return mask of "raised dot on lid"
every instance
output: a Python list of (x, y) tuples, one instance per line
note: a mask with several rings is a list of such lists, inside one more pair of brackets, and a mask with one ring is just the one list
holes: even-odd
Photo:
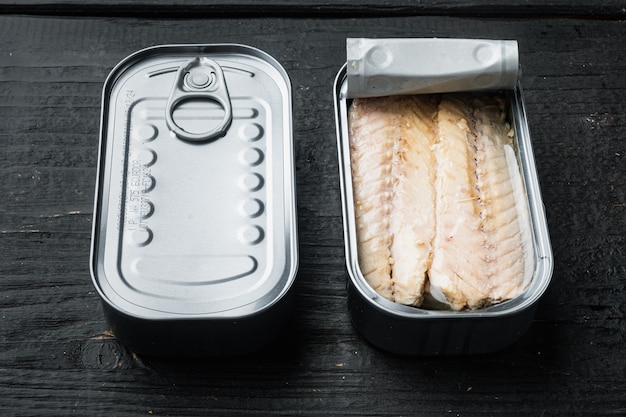
[(257, 148), (249, 148), (242, 151), (239, 156), (241, 163), (248, 166), (256, 166), (260, 164), (263, 160), (264, 156), (263, 152)]
[(133, 158), (137, 160), (142, 165), (146, 167), (148, 167), (152, 166), (155, 162), (157, 157), (155, 152), (151, 150), (147, 149), (143, 149), (133, 154)]
[(242, 216), (251, 218), (255, 218), (261, 215), (264, 210), (264, 206), (263, 202), (257, 199), (251, 199), (243, 201), (239, 204), (239, 211)]
[(138, 228), (130, 231), (126, 233), (126, 238), (129, 243), (133, 244), (140, 247), (148, 245), (151, 241), (153, 237), (152, 231), (147, 227), (141, 227), (143, 228)]
[(253, 142), (257, 141), (263, 137), (264, 131), (263, 127), (256, 123), (248, 123), (241, 126), (238, 131), (240, 138), (246, 141)]
[(191, 75), (191, 80), (190, 80), (193, 85), (197, 87), (201, 87), (205, 86), (209, 84), (210, 79), (209, 75), (203, 72), (199, 72), (197, 71), (192, 74)]
[(496, 58), (494, 51), (492, 46), (488, 44), (484, 44), (476, 47), (473, 52), (474, 57), (478, 62), (482, 63), (487, 64), (491, 61)]
[(264, 179), (260, 174), (256, 173), (250, 173), (240, 177), (238, 184), (240, 188), (244, 191), (254, 192), (259, 190), (263, 187), (264, 183)]
[(254, 225), (247, 225), (240, 228), (238, 233), (238, 237), (241, 243), (250, 245), (254, 245), (260, 243), (264, 238), (264, 230), (260, 226)]
[(368, 62), (376, 68), (384, 68), (388, 66), (393, 60), (393, 54), (390, 49), (386, 47), (381, 45), (373, 48), (368, 51), (366, 58)]
[(154, 125), (150, 124), (142, 124), (133, 128), (132, 135), (133, 139), (139, 141), (148, 142), (153, 140), (157, 137), (158, 133), (157, 129)]

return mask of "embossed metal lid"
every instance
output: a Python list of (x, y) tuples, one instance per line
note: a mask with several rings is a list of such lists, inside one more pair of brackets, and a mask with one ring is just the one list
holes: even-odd
[(372, 97), (403, 94), (419, 94), (515, 88), (518, 80), (519, 64), (517, 40), (503, 40), (439, 38), (394, 38), (388, 39), (348, 38), (346, 42), (347, 58), (347, 94), (348, 98), (363, 97)]
[(150, 48), (131, 55), (114, 69), (104, 86), (99, 175), (92, 253), (92, 275), (95, 285), (106, 304), (129, 316), (145, 319), (200, 318), (234, 318), (254, 315), (275, 304), (289, 289), (295, 277), (297, 266), (297, 248), (291, 108), (291, 88), (286, 72), (273, 58), (258, 49), (240, 45), (221, 44), (217, 45), (175, 45)]

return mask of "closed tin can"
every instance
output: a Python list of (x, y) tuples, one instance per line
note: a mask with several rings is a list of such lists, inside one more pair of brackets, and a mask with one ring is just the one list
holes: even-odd
[(131, 55), (114, 68), (105, 83), (103, 92), (100, 149), (91, 260), (92, 280), (103, 301), (104, 314), (116, 337), (134, 351), (151, 355), (192, 356), (246, 353), (260, 348), (273, 340), (286, 320), (291, 303), (290, 291), (298, 264), (290, 83), (284, 68), (268, 54), (249, 46), (230, 44), (211, 45), (176, 45), (151, 47)]
[[(349, 68), (345, 64), (337, 75), (333, 90), (335, 105), (347, 271), (348, 307), (355, 328), (375, 346), (394, 353), (408, 355), (446, 355), (484, 353), (501, 349), (514, 343), (530, 326), (539, 300), (545, 291), (551, 279), (553, 260), (544, 209), (541, 198), (520, 83), (516, 82), (511, 88), (497, 93), (507, 100), (508, 120), (513, 130), (516, 142), (514, 147), (526, 197), (530, 228), (532, 248), (527, 256), (531, 257), (532, 275), (530, 282), (521, 294), (510, 300), (481, 308), (456, 311), (449, 309), (417, 307), (400, 304), (383, 297), (368, 284), (361, 269), (359, 258), (353, 177), (351, 166), (351, 153), (348, 113), (354, 97), (349, 96), (347, 83)], [(425, 43), (433, 52), (432, 56), (415, 55), (414, 60), (436, 60), (445, 54), (445, 47), (455, 42), (448, 40), (432, 48), (432, 40)], [(431, 77), (435, 82), (417, 80), (410, 85), (424, 85), (426, 94), (437, 92), (438, 73), (434, 72)], [(406, 80), (384, 80), (384, 73), (376, 73), (376, 85), (407, 85)], [(472, 90), (472, 82), (480, 73), (473, 72), (466, 80), (454, 79), (454, 85), (464, 85), (467, 90)], [(385, 51), (390, 50), (383, 39), (376, 47)], [(387, 62), (394, 62), (392, 55), (385, 55)], [(385, 95), (394, 93), (385, 90)], [(402, 39), (402, 43), (412, 43)]]

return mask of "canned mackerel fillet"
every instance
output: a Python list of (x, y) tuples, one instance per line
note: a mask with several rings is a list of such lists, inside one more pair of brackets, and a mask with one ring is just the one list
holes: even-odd
[(498, 350), (515, 342), (530, 326), (538, 303), (550, 281), (553, 265), (552, 253), (533, 155), (518, 70), (517, 41), (466, 39), (347, 39), (347, 61), (336, 77), (334, 91), (347, 268), (348, 306), (355, 328), (371, 343), (390, 352), (409, 355), (444, 355), (482, 353)]
[(282, 66), (265, 52), (241, 44), (157, 46), (140, 51), (123, 60), (108, 77), (103, 92), (100, 150), (91, 261), (92, 280), (103, 301), (104, 314), (116, 337), (135, 352), (153, 355), (192, 356), (246, 353), (260, 348), (272, 340), (286, 320), (291, 303), (290, 291), (298, 263), (290, 82)]

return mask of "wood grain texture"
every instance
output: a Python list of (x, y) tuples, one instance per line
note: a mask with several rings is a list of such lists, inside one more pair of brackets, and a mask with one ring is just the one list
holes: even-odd
[[(625, 346), (626, 224), (625, 162), (626, 64), (625, 23), (619, 20), (523, 19), (418, 16), (345, 19), (270, 18), (185, 20), (91, 17), (36, 17), (4, 15), (0, 23), (0, 414), (15, 416), (51, 415), (286, 416), (442, 416), (597, 416), (626, 414)], [(390, 355), (368, 344), (352, 329), (346, 307), (345, 274), (338, 170), (331, 88), (336, 73), (345, 59), (345, 37), (374, 36), (445, 36), (518, 39), (530, 128), (555, 257), (554, 276), (530, 330), (516, 345), (495, 354), (469, 357), (407, 358)], [(257, 46), (277, 58), (290, 74), (293, 90), (300, 249), (300, 267), (295, 286), (297, 305), (288, 327), (278, 340), (265, 350), (244, 357), (183, 361), (138, 357), (117, 342), (103, 319), (99, 298), (91, 282), (88, 265), (98, 144), (101, 89), (107, 74), (122, 58), (146, 46), (168, 43), (214, 43), (235, 42)]]
[(621, 0), (605, 0), (601, 2), (592, 2), (581, 0), (559, 0), (543, 1), (539, 0), (516, 2), (501, 0), (462, 1), (447, 0), (443, 1), (361, 0), (336, 0), (323, 2), (312, 0), (225, 0), (208, 2), (201, 0), (117, 0), (109, 2), (94, 0), (0, 0), (0, 13), (68, 16), (122, 16), (184, 18), (249, 17), (253, 16), (260, 17), (280, 16), (295, 17), (357, 17), (374, 16), (378, 17), (435, 16), (528, 17), (564, 17), (623, 20), (626, 15), (626, 8)]

